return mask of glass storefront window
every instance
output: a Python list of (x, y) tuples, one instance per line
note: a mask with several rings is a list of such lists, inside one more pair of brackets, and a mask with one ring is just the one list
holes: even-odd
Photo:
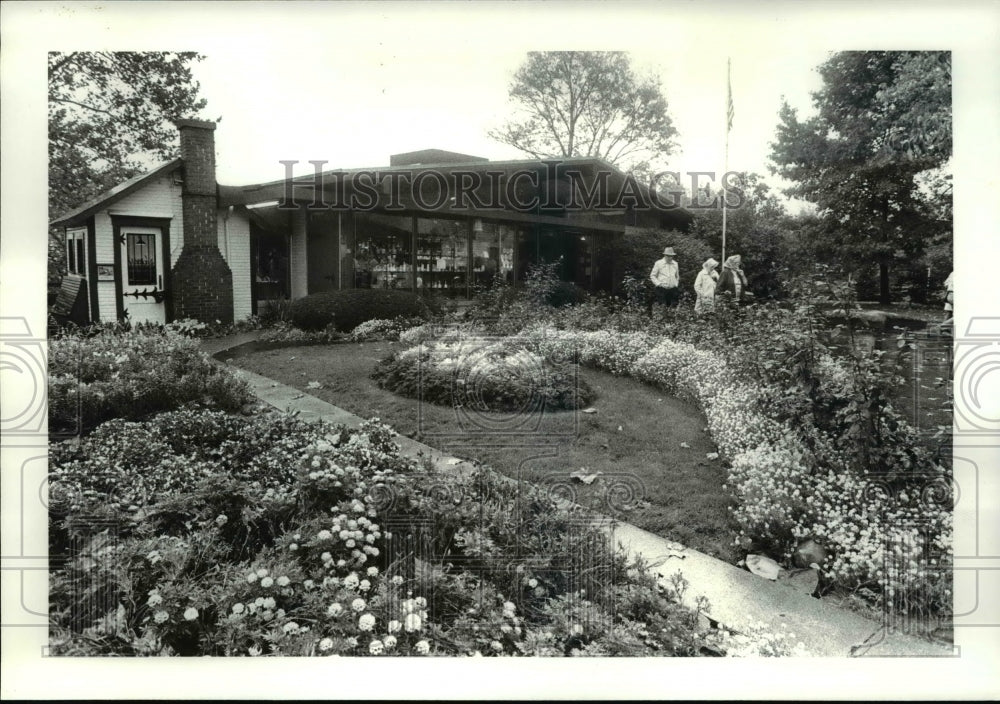
[(468, 297), (469, 253), (469, 221), (434, 218), (417, 218), (417, 286), (454, 297)]
[(356, 249), (354, 265), (354, 284), (356, 288), (391, 288), (412, 290), (415, 284), (412, 260), (412, 218), (408, 216), (399, 216), (366, 213), (356, 215)]
[(478, 221), (474, 223), (472, 248), (473, 256), (472, 268), (473, 272), (473, 284), (477, 290), (491, 287), (497, 279), (508, 284), (513, 284), (514, 258), (514, 251), (517, 233), (517, 229), (508, 225)]

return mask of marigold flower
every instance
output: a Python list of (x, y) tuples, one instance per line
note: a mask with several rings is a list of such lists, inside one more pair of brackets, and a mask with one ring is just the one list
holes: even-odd
[(264, 577), (260, 582), (261, 587), (266, 588), (270, 588), (274, 582), (273, 578), (269, 577)]
[(151, 607), (161, 604), (163, 600), (161, 595), (157, 591), (151, 592), (147, 601), (147, 605)]
[(169, 618), (169, 613), (163, 610), (159, 610), (154, 615), (154, 621), (159, 624), (166, 622)]
[(359, 629), (363, 631), (371, 631), (374, 627), (376, 620), (372, 614), (366, 613), (360, 616), (358, 623)]
[(402, 627), (401, 621), (396, 620), (390, 620), (387, 625), (387, 629), (389, 633), (395, 633), (400, 631)]
[(245, 611), (245, 607), (243, 603), (239, 602), (233, 604), (232, 609), (233, 613), (237, 614), (241, 614)]
[(338, 603), (333, 603), (328, 606), (327, 614), (332, 617), (336, 617), (340, 615), (343, 611), (343, 606)]
[(373, 640), (369, 646), (369, 652), (373, 655), (379, 655), (383, 653), (384, 647), (382, 641), (378, 640)]
[(419, 631), (422, 625), (422, 621), (419, 615), (414, 613), (406, 614), (404, 621), (404, 627), (407, 632), (412, 632)]
[(334, 645), (334, 643), (332, 639), (328, 637), (319, 640), (318, 647), (321, 652), (326, 652), (332, 649)]
[(367, 569), (367, 574), (372, 577), (376, 577), (379, 573), (379, 569), (375, 566), (372, 566)]
[(351, 608), (355, 611), (360, 613), (365, 610), (366, 606), (365, 600), (360, 598), (355, 598), (351, 604)]
[(430, 651), (430, 646), (427, 640), (421, 640), (416, 643), (414, 647), (417, 653), (423, 655), (427, 655)]
[(283, 587), (290, 585), (290, 579), (286, 576), (283, 575), (278, 577), (277, 581), (278, 585)]
[(188, 607), (185, 611), (183, 615), (186, 620), (191, 621), (197, 619), (199, 615), (199, 613), (197, 609), (193, 607)]

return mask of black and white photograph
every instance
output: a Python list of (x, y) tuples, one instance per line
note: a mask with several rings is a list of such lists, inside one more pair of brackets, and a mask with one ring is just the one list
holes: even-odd
[(2, 3), (3, 24), (2, 447), (4, 697), (415, 698), (989, 698), (997, 696), (1000, 572), (996, 467), (1000, 465), (1000, 316), (992, 271), (999, 239), (992, 206), (1000, 154), (997, 5), (917, 3), (904, 19), (893, 4), (766, 4), (537, 2)]

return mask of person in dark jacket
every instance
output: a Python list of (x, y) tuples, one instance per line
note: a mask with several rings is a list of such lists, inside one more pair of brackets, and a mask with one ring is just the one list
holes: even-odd
[(741, 268), (741, 255), (731, 255), (725, 262), (716, 289), (716, 295), (729, 294), (734, 302), (738, 304), (744, 301), (747, 296), (747, 279)]

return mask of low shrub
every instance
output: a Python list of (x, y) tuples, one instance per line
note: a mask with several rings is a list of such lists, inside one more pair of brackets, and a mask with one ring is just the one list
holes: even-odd
[(102, 422), (114, 418), (136, 419), (191, 403), (227, 410), (237, 410), (254, 398), (247, 383), (215, 363), (200, 350), (198, 341), (172, 330), (160, 328), (143, 328), (132, 330), (111, 327), (65, 334), (50, 341), (48, 391), (50, 432), (86, 432)]
[(309, 331), (320, 330), (332, 325), (341, 332), (349, 332), (364, 322), (375, 319), (389, 319), (399, 316), (426, 319), (433, 313), (426, 300), (410, 292), (388, 289), (352, 289), (346, 290), (320, 292), (292, 301), (289, 312), (290, 318), (297, 327)]
[(355, 342), (374, 341), (396, 341), (404, 331), (420, 326), (424, 320), (420, 318), (407, 318), (400, 315), (392, 319), (375, 319), (364, 322), (352, 330), (350, 334), (350, 339)]
[(469, 337), (418, 345), (392, 355), (378, 363), (371, 376), (381, 387), (401, 395), (447, 406), (461, 405), (477, 412), (518, 412), (531, 408), (572, 409), (588, 405), (593, 398), (593, 392), (584, 380), (577, 378), (574, 365), (556, 364), (516, 344), (486, 338)]

